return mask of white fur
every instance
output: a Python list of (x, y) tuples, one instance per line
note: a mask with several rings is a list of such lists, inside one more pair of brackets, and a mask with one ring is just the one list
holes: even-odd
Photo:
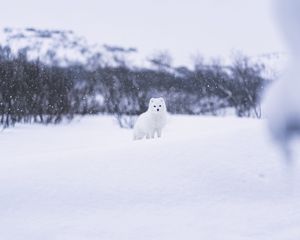
[(135, 124), (134, 129), (134, 140), (138, 140), (143, 138), (146, 137), (147, 139), (156, 137), (155, 136), (157, 133), (157, 137), (161, 137), (163, 127), (166, 125), (167, 119), (167, 111), (164, 99), (162, 98), (151, 98), (149, 104), (148, 110), (144, 113), (139, 116)]

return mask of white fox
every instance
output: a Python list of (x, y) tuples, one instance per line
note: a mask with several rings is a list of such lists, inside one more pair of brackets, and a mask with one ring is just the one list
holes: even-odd
[(161, 137), (163, 127), (166, 125), (167, 119), (167, 111), (165, 102), (163, 98), (151, 98), (149, 104), (148, 110), (144, 113), (139, 116), (135, 124), (134, 129), (134, 140), (138, 140), (143, 138), (146, 137), (146, 139), (153, 138), (155, 137), (155, 134), (157, 134), (157, 137)]

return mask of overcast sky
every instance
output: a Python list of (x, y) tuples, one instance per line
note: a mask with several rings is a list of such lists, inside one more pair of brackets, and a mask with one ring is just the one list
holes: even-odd
[(205, 57), (228, 57), (235, 50), (239, 50), (251, 56), (272, 52), (285, 51), (283, 44), (272, 15), (272, 0), (106, 0), (48, 0), (28, 0), (24, 1), (16, 0), (1, 0), (0, 27), (29, 27), (72, 30), (79, 34), (84, 36), (91, 42), (105, 43), (127, 47), (136, 47), (144, 54), (151, 54), (158, 50), (168, 50), (173, 56), (176, 64), (190, 64), (192, 55), (201, 54)]

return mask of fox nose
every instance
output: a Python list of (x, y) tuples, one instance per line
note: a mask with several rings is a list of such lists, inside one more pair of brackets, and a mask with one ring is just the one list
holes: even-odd
[(156, 110), (159, 111), (159, 109)]

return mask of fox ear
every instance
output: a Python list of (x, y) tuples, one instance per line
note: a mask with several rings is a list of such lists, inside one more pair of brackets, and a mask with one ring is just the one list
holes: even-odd
[(149, 102), (152, 103), (154, 100), (154, 98), (151, 98)]

